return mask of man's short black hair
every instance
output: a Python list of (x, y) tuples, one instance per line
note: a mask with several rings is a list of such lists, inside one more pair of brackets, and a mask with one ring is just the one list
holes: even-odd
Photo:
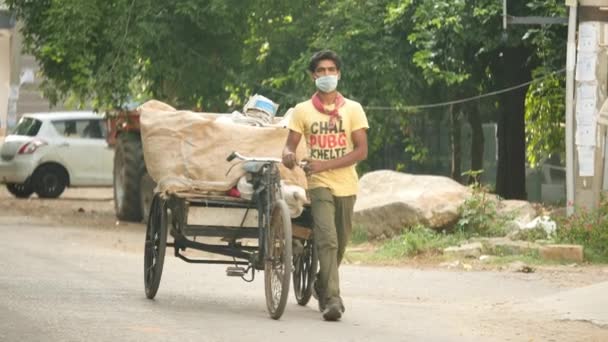
[(338, 70), (341, 70), (342, 63), (340, 58), (334, 51), (328, 50), (322, 50), (315, 53), (311, 58), (308, 66), (308, 70), (312, 73), (314, 73), (318, 65), (321, 60), (332, 60), (335, 64)]

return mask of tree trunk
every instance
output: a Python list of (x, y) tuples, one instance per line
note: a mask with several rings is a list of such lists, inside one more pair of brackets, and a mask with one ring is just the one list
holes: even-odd
[(461, 131), (459, 113), (453, 106), (449, 106), (450, 128), (451, 156), (451, 178), (458, 182), (461, 182)]
[[(477, 105), (472, 106), (468, 112), (468, 121), (471, 127), (472, 132), (471, 151), (471, 170), (474, 171), (483, 170), (484, 143), (485, 141), (483, 132), (481, 119), (479, 113), (479, 109)], [(468, 180), (468, 184), (474, 183), (477, 179), (472, 174)]]
[[(526, 199), (525, 180), (525, 124), (524, 119), (526, 87), (523, 87), (501, 94), (499, 98), (500, 108), (498, 123), (498, 160), (496, 180), (496, 193), (505, 199)], [(498, 64), (500, 77), (505, 87), (512, 86), (526, 82), (530, 79), (530, 70), (527, 65), (528, 51), (524, 48), (508, 48), (503, 51), (502, 63)]]

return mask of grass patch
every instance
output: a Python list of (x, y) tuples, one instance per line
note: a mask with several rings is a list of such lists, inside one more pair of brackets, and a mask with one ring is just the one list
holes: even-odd
[(464, 240), (464, 236), (460, 234), (448, 234), (435, 232), (431, 229), (421, 226), (415, 226), (400, 235), (385, 242), (376, 250), (375, 257), (380, 260), (393, 259), (397, 259), (425, 254), (426, 255), (434, 255), (441, 254), (443, 249), (449, 246), (457, 244)]
[(368, 242), (368, 235), (367, 230), (366, 228), (359, 225), (355, 225), (351, 234), (351, 244), (357, 245)]

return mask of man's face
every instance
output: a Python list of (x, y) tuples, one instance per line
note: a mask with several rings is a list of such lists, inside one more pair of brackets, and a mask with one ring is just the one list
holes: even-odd
[(338, 79), (340, 76), (340, 72), (337, 67), (333, 60), (320, 60), (316, 68), (313, 73), (313, 79), (316, 79), (323, 76), (334, 75), (338, 75)]

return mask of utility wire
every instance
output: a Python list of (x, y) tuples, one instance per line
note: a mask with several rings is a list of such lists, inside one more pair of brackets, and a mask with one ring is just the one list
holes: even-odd
[(562, 68), (562, 69), (554, 71), (546, 75), (529, 81), (521, 84), (488, 93), (462, 99), (438, 103), (406, 106), (395, 107), (375, 106), (366, 106), (365, 109), (371, 110), (384, 111), (399, 110), (422, 109), (434, 108), (441, 107), (468, 102), (512, 91), (526, 86), (530, 84), (547, 78), (553, 75), (558, 74), (565, 72), (566, 68)]
[[(529, 85), (535, 82), (540, 81), (554, 75), (562, 73), (566, 71), (566, 67), (552, 72), (544, 76), (525, 82), (521, 84), (499, 90), (471, 97), (439, 103), (415, 105), (397, 106), (390, 107), (388, 106), (364, 106), (364, 110), (381, 111), (411, 110), (420, 109), (425, 109), (443, 107), (455, 104), (464, 103), (509, 92)], [(305, 101), (306, 98), (283, 92), (266, 85), (258, 84), (257, 87), (285, 97), (295, 101)]]
[[(535, 82), (543, 80), (551, 76), (565, 72), (566, 68), (563, 68), (549, 73), (543, 76), (514, 86), (471, 97), (439, 103), (404, 106), (396, 106), (392, 107), (384, 106), (364, 106), (365, 110), (383, 111), (406, 110), (425, 109), (443, 107), (455, 104), (464, 103), (509, 92), (529, 85)], [(259, 87), (286, 97), (297, 100), (305, 100), (304, 98), (300, 98), (292, 94), (285, 93), (268, 86), (259, 85)]]

